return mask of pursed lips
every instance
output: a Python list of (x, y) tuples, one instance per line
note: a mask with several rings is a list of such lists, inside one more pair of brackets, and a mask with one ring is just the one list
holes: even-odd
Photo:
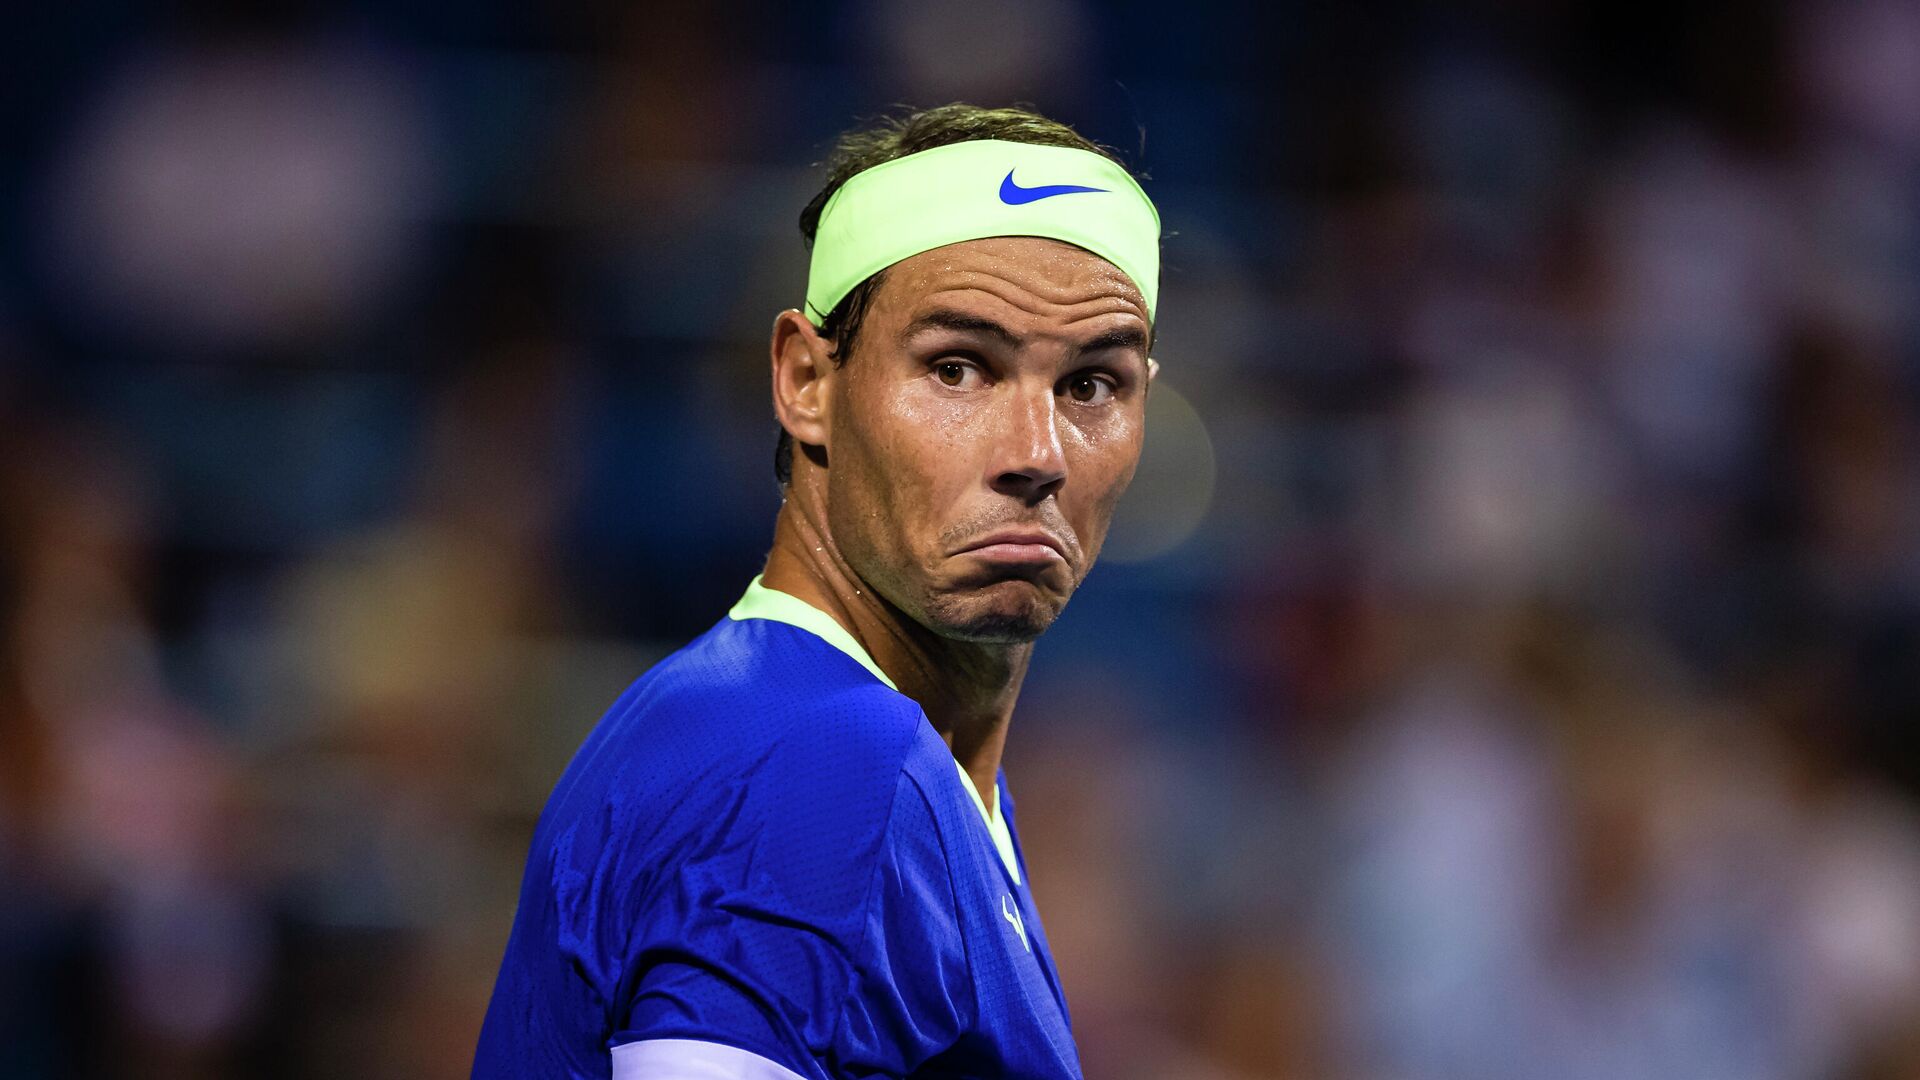
[(963, 547), (957, 554), (971, 553), (1012, 561), (1068, 561), (1064, 544), (1052, 534), (1041, 530), (1010, 530), (990, 534)]

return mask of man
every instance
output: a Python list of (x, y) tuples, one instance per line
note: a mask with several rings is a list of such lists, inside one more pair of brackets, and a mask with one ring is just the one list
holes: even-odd
[(1032, 899), (999, 758), (1033, 647), (1089, 571), (1141, 452), (1158, 266), (1159, 216), (1124, 167), (1068, 128), (1027, 112), (949, 105), (843, 139), (826, 187), (801, 216), (812, 250), (805, 311), (782, 311), (771, 330), (773, 404), (783, 431), (775, 465), (786, 492), (765, 570), (720, 624), (648, 672), (611, 708), (558, 783), (535, 836), (514, 928), (480, 1041), (475, 1075), (764, 1080), (855, 1077), (1079, 1077), (1066, 1006)]

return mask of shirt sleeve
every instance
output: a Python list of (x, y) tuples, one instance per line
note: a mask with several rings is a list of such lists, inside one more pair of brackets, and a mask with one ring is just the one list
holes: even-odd
[(896, 775), (891, 809), (870, 842), (800, 842), (786, 821), (736, 825), (713, 858), (689, 861), (639, 960), (624, 1026), (609, 1042), (617, 1055), (654, 1055), (660, 1049), (627, 1049), (637, 1044), (675, 1040), (732, 1047), (800, 1076), (823, 1080), (907, 1075), (951, 1046), (972, 1023), (975, 1004), (945, 851), (930, 804), (905, 772)]
[(611, 1052), (611, 1080), (806, 1080), (798, 1074), (751, 1052), (721, 1044), (681, 1039), (654, 1039), (615, 1046)]

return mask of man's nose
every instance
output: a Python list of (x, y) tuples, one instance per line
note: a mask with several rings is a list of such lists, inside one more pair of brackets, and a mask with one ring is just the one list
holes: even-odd
[(1058, 431), (1059, 417), (1056, 397), (1050, 386), (1029, 387), (1017, 387), (1004, 412), (1004, 428), (998, 443), (991, 485), (997, 491), (1033, 504), (1058, 490), (1066, 478), (1066, 462)]

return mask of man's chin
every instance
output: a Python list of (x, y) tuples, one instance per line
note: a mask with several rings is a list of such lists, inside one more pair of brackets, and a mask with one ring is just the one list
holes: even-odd
[(1059, 610), (1044, 591), (1031, 581), (1004, 581), (991, 586), (951, 593), (937, 599), (928, 609), (929, 628), (944, 637), (977, 643), (1012, 644), (1031, 642), (1043, 634), (1057, 617)]
[(963, 623), (940, 627), (939, 633), (948, 638), (982, 644), (1019, 644), (1032, 642), (1042, 636), (1052, 620), (1014, 615), (991, 614)]

